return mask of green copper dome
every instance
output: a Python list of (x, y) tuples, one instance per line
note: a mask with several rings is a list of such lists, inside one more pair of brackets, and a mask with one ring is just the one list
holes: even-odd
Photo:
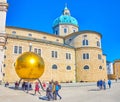
[(54, 20), (53, 24), (53, 28), (54, 27), (60, 24), (69, 24), (73, 25), (78, 26), (78, 23), (76, 19), (70, 15), (70, 12), (68, 8), (66, 6), (65, 9), (63, 11), (62, 15)]

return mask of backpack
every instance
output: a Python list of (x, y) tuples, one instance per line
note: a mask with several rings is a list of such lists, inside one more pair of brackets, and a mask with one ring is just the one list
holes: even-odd
[(61, 89), (61, 85), (58, 85), (59, 89)]

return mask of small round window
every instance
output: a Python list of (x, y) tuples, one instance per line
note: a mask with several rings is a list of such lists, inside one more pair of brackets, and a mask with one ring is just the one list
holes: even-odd
[(67, 68), (67, 70), (71, 70), (71, 66), (67, 66), (66, 70)]
[(88, 64), (87, 66), (86, 64), (84, 67), (84, 70), (88, 70), (89, 68)]
[(57, 65), (54, 64), (52, 67), (52, 69), (57, 69)]

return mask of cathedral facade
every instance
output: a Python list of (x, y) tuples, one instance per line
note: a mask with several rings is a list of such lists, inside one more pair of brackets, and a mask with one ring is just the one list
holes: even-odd
[(53, 30), (53, 34), (51, 34), (44, 32), (37, 31), (29, 29), (20, 28), (14, 27), (6, 27), (5, 25), (6, 17), (7, 5), (6, 0), (2, 0), (2, 2), (0, 2), (0, 17), (2, 16), (2, 19), (0, 18), (0, 70), (1, 68), (0, 76), (0, 80), (5, 81), (13, 82), (20, 79), (19, 78), (15, 71), (14, 65), (16, 60), (23, 52), (27, 52), (31, 50), (32, 52), (36, 53), (42, 57), (44, 61), (45, 65), (45, 69), (44, 73), (40, 78), (40, 80), (44, 81), (57, 80), (61, 82), (74, 82), (87, 81), (85, 82), (96, 81), (102, 79), (102, 80), (106, 79), (107, 81), (106, 61), (106, 57), (107, 56), (103, 55), (102, 49), (102, 45), (101, 40), (102, 36), (99, 32), (86, 30), (82, 31), (79, 31), (79, 27), (78, 22), (75, 18), (71, 16), (70, 11), (67, 7), (65, 7), (61, 15), (62, 16), (57, 17), (53, 22), (52, 28)]

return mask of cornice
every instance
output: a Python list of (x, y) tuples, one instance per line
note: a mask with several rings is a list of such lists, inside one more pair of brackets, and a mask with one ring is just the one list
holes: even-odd
[(41, 33), (45, 35), (54, 36), (52, 37), (62, 38), (63, 40), (63, 37), (51, 34), (46, 32), (34, 30), (26, 28), (17, 27), (11, 26), (6, 26), (6, 28), (10, 29), (14, 29), (18, 30), (27, 31), (33, 33), (31, 32), (35, 33), (39, 33), (37, 34)]
[(6, 13), (8, 6), (8, 4), (6, 3), (0, 2), (0, 11), (5, 11)]
[(85, 30), (83, 31), (75, 32), (68, 35), (64, 37), (66, 39), (72, 36), (83, 35), (81, 34), (89, 33), (96, 34), (102, 38), (102, 34), (98, 32), (89, 30)]
[(30, 41), (43, 43), (48, 44), (59, 46), (65, 47), (73, 49), (75, 48), (68, 45), (61, 43), (51, 41), (45, 40), (34, 38), (27, 37), (23, 36), (13, 35), (7, 34), (7, 38), (17, 39), (21, 40), (25, 40)]
[(88, 47), (83, 47), (75, 48), (75, 50), (82, 50), (86, 49), (90, 50), (90, 49), (102, 51), (102, 49), (97, 47), (90, 47), (86, 46)]

